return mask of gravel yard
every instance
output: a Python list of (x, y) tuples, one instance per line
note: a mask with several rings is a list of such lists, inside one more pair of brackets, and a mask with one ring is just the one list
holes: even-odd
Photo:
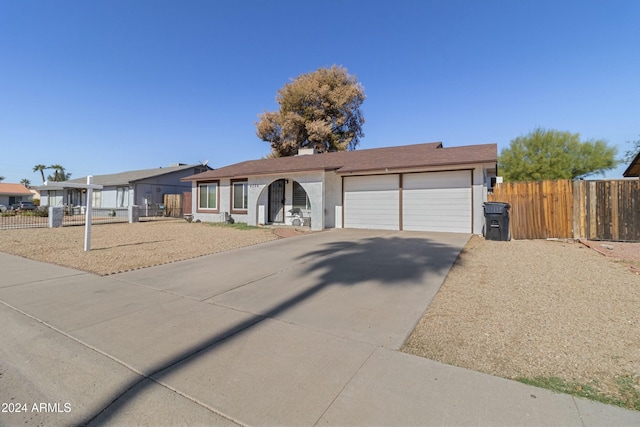
[[(575, 386), (577, 390), (592, 388), (595, 392), (623, 400), (631, 408), (640, 403), (640, 276), (629, 268), (629, 262), (606, 257), (577, 242), (543, 241), (515, 241), (507, 242), (487, 241), (475, 235), (466, 246), (436, 297), (427, 310), (405, 345), (403, 351), (451, 364), (508, 378), (559, 378)], [(628, 252), (630, 257), (638, 256), (640, 245), (636, 244), (619, 249), (618, 253)], [(609, 243), (613, 247), (630, 244)]]
[(265, 242), (280, 238), (275, 229), (267, 228), (240, 229), (228, 226), (215, 226), (204, 223), (189, 223), (183, 220), (170, 220), (157, 222), (123, 223), (97, 225), (92, 227), (91, 251), (84, 253), (84, 227), (73, 227), (0, 230), (0, 251), (32, 259), (71, 267), (101, 275), (105, 275), (187, 259)]

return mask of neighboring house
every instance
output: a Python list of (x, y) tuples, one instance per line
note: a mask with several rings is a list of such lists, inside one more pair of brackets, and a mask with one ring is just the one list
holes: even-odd
[(491, 144), (446, 148), (440, 142), (393, 147), (317, 154), (309, 149), (300, 150), (298, 156), (246, 161), (184, 178), (192, 183), (192, 211), (195, 220), (214, 222), (225, 221), (229, 215), (236, 221), (253, 225), (310, 223), (312, 230), (336, 227), (405, 230), (462, 232), (481, 234), (484, 224), (483, 204), (486, 200), (487, 188), (497, 171), (497, 144)]
[(632, 161), (627, 169), (623, 172), (623, 176), (626, 177), (640, 177), (640, 152), (639, 152)]
[(12, 205), (16, 204), (22, 201), (31, 201), (33, 196), (32, 192), (28, 189), (22, 184), (6, 183), (0, 183), (0, 205), (3, 205), (8, 208)]
[[(93, 190), (92, 206), (98, 208), (125, 208), (132, 205), (145, 206), (156, 206), (163, 203), (164, 194), (180, 194), (190, 190), (190, 186), (181, 180), (182, 178), (211, 169), (201, 164), (196, 165), (176, 164), (168, 167), (131, 171), (113, 174), (93, 176), (93, 183), (104, 186), (102, 190)], [(86, 184), (88, 178), (84, 177), (62, 182), (49, 182), (47, 186), (41, 186), (37, 187), (41, 195), (41, 206), (86, 206), (86, 194), (85, 190), (65, 187), (65, 182)]]
[(29, 190), (31, 192), (32, 198), (34, 201), (38, 200), (39, 202), (40, 198), (40, 192), (34, 188), (30, 187)]

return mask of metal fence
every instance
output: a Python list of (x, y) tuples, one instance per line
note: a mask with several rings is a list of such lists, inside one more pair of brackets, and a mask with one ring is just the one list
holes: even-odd
[[(49, 227), (48, 208), (41, 208), (35, 211), (8, 211), (0, 214), (0, 229), (44, 228)], [(129, 222), (128, 208), (92, 208), (92, 224), (119, 223), (125, 223)], [(86, 217), (84, 207), (75, 209), (65, 209), (62, 226), (74, 226), (85, 225), (86, 221)]]
[(145, 205), (138, 207), (138, 212), (140, 221), (151, 221), (166, 218), (183, 218), (183, 211), (182, 207), (171, 202), (167, 204), (163, 204)]
[[(167, 207), (161, 204), (137, 207), (137, 214), (134, 213), (133, 218), (129, 218), (129, 208), (92, 208), (92, 224), (122, 223), (126, 223), (135, 218), (140, 221), (155, 221), (179, 218), (183, 218), (183, 208), (173, 205)], [(0, 213), (0, 229), (43, 228), (49, 227), (48, 208), (43, 207), (33, 211), (9, 211)], [(84, 206), (79, 207), (64, 207), (64, 214), (62, 222), (62, 226), (76, 226), (85, 225), (86, 219), (86, 211)]]
[[(92, 224), (119, 223), (125, 223), (129, 222), (128, 208), (92, 208)], [(86, 217), (84, 209), (77, 211), (66, 212), (63, 219), (63, 226), (67, 226), (84, 225), (86, 222)]]
[(8, 211), (0, 213), (0, 229), (10, 229), (33, 228), (41, 228), (48, 227), (48, 211), (39, 209), (34, 211)]

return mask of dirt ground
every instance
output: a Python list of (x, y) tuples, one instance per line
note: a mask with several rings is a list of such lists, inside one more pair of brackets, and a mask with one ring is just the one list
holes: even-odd
[(276, 229), (268, 228), (243, 230), (230, 227), (213, 226), (205, 223), (189, 223), (183, 220), (171, 220), (167, 221), (93, 225), (91, 235), (91, 251), (84, 253), (84, 227), (73, 227), (0, 230), (0, 251), (32, 259), (71, 267), (101, 275), (105, 275), (187, 259), (270, 241), (296, 233), (284, 234)]
[[(474, 235), (462, 252), (440, 290), (403, 348), (407, 352), (454, 365), (508, 378), (560, 378), (567, 382), (588, 385), (600, 393), (620, 398), (620, 380), (632, 387), (636, 396), (640, 391), (640, 276), (630, 268), (630, 263), (613, 257), (605, 257), (579, 242), (549, 241), (516, 241), (506, 242), (488, 241)], [(628, 257), (640, 256), (640, 244), (619, 249), (618, 254), (628, 253)], [(614, 253), (612, 249), (605, 249), (609, 256)], [(624, 244), (610, 243), (614, 247)]]

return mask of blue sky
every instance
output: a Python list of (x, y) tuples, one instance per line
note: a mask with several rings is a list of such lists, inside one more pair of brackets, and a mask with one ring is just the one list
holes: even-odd
[[(366, 121), (360, 149), (442, 141), (445, 147), (496, 142), (501, 151), (511, 140), (539, 126), (578, 133), (585, 139), (605, 139), (623, 154), (640, 135), (640, 24), (639, 0), (577, 1), (510, 0), (374, 1), (325, 0), (273, 1), (120, 0), (70, 1), (0, 0), (0, 173), (8, 183), (26, 178), (39, 185), (42, 179), (31, 170), (35, 164), (61, 164), (76, 177), (208, 160), (213, 168), (267, 155), (270, 146), (256, 137), (254, 124), (260, 112), (276, 110), (275, 92), (292, 78), (325, 66), (342, 65), (364, 86), (367, 97), (362, 107)], [(621, 177), (624, 165), (605, 176)]]

